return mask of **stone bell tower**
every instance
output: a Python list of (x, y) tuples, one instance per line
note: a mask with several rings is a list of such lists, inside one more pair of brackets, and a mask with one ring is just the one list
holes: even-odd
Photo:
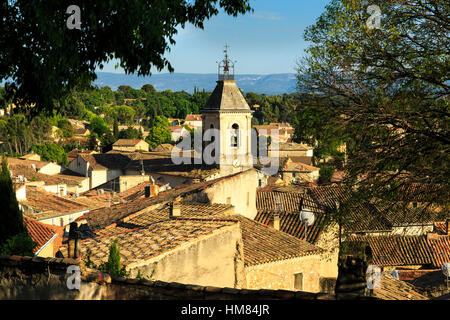
[(250, 108), (241, 92), (237, 86), (234, 77), (234, 63), (228, 58), (228, 46), (225, 46), (225, 56), (223, 60), (218, 63), (218, 80), (215, 88), (205, 106), (201, 111), (202, 115), (203, 138), (207, 129), (217, 129), (218, 137), (211, 137), (211, 141), (204, 141), (203, 153), (208, 153), (213, 148), (207, 146), (215, 145), (215, 152), (212, 153), (219, 165), (221, 176), (227, 175), (239, 172), (253, 167), (253, 159), (251, 149), (251, 121), (253, 112)]

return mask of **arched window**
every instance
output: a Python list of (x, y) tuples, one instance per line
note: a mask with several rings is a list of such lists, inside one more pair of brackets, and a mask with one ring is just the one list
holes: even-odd
[[(215, 139), (215, 137), (212, 133), (212, 132), (211, 133), (211, 143), (214, 143)], [(215, 152), (215, 148), (214, 148), (211, 153), (211, 156), (214, 158), (216, 154)], [(211, 122), (210, 127), (210, 128), (211, 132), (214, 129), (214, 126)]]
[(232, 125), (231, 143), (231, 146), (234, 147), (238, 147), (239, 145), (239, 125), (235, 123), (235, 124)]

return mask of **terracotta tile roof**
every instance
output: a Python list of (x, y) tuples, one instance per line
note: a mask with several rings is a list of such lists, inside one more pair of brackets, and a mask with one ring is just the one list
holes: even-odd
[(430, 224), (434, 221), (439, 221), (443, 213), (435, 212), (420, 208), (408, 208), (400, 204), (386, 205), (375, 205), (371, 203), (364, 203), (351, 199), (351, 191), (341, 186), (319, 186), (306, 189), (312, 199), (324, 206), (335, 207), (336, 202), (345, 203), (349, 213), (349, 219), (344, 223), (344, 227), (349, 231), (356, 232), (391, 231), (393, 227), (418, 224)]
[(151, 150), (154, 152), (166, 152), (170, 153), (172, 150), (174, 146), (170, 144), (161, 144)]
[(435, 232), (441, 235), (447, 235), (448, 233), (447, 225), (446, 222), (436, 222), (434, 223), (435, 227)]
[(7, 159), (8, 165), (10, 168), (14, 168), (18, 166), (31, 168), (32, 165), (34, 165), (38, 171), (39, 170), (46, 165), (50, 164), (50, 162), (33, 160), (27, 160), (18, 158), (8, 157)]
[(236, 174), (208, 181), (180, 186), (169, 190), (164, 191), (153, 197), (147, 198), (143, 198), (124, 204), (115, 205), (105, 210), (103, 209), (93, 210), (86, 214), (86, 219), (93, 230), (97, 230), (105, 227), (131, 214), (138, 212), (154, 205), (161, 205), (174, 200), (179, 197), (183, 197), (192, 194), (198, 193), (215, 184), (226, 180), (231, 179), (244, 173), (245, 171)]
[(317, 243), (325, 225), (325, 212), (323, 207), (313, 201), (306, 195), (299, 193), (269, 192), (257, 192), (257, 208), (258, 212), (255, 218), (255, 220), (265, 225), (269, 225), (273, 222), (273, 218), (276, 213), (280, 216), (280, 230), (286, 233), (301, 239), (304, 239), (305, 233), (305, 226), (300, 219), (300, 210), (299, 208), (301, 199), (303, 198), (303, 207), (312, 210), (315, 214), (315, 221), (313, 225), (307, 228), (306, 240), (311, 243)]
[(283, 151), (305, 151), (312, 150), (315, 148), (304, 144), (301, 144), (293, 142), (281, 142), (283, 143), (279, 143), (278, 150)]
[(249, 266), (310, 255), (320, 254), (324, 251), (316, 246), (300, 239), (262, 224), (258, 222), (239, 215), (234, 215), (240, 222), (244, 246), (244, 255), (245, 265)]
[(56, 216), (63, 214), (72, 213), (88, 210), (88, 206), (78, 202), (74, 199), (70, 199), (67, 197), (61, 197), (46, 191), (40, 188), (31, 186), (27, 186), (27, 199), (19, 202), (24, 207), (33, 209), (33, 213), (28, 213), (27, 209), (25, 213), (35, 218), (39, 219), (47, 217)]
[(424, 265), (431, 265), (440, 268), (443, 263), (450, 261), (450, 237), (446, 236), (437, 237), (432, 239), (426, 236), (405, 236), (391, 235), (389, 236), (352, 236), (347, 239), (350, 242), (363, 242), (368, 243), (372, 251), (373, 264), (380, 266), (401, 266)]
[(374, 289), (374, 297), (385, 300), (429, 300), (428, 298), (416, 291), (415, 287), (410, 284), (403, 281), (397, 279), (391, 275), (386, 273), (382, 273), (380, 281), (380, 289)]
[(201, 114), (190, 114), (186, 115), (185, 121), (202, 121), (202, 119)]
[(321, 169), (301, 162), (288, 161), (282, 168), (281, 171), (285, 171), (302, 172), (311, 172), (318, 171)]
[(92, 154), (97, 152), (93, 150), (84, 150), (74, 149), (67, 153), (68, 161), (70, 162), (76, 158), (79, 154)]
[(130, 139), (119, 139), (112, 145), (115, 146), (134, 146), (141, 142), (142, 141), (144, 141), (145, 140), (135, 139), (136, 140)]
[[(304, 241), (239, 215), (231, 215), (232, 205), (216, 204), (182, 203), (180, 205), (181, 217), (175, 220), (184, 220), (187, 224), (197, 220), (207, 224), (211, 221), (239, 221), (244, 245), (244, 257), (245, 265), (252, 265), (287, 259), (321, 253), (322, 249)], [(164, 208), (151, 210), (128, 216), (107, 227), (95, 232), (96, 236), (111, 236), (115, 234), (120, 234), (140, 228), (146, 228), (153, 225), (157, 225), (162, 222), (170, 220), (169, 215), (170, 210), (168, 206), (162, 207)]]
[(26, 228), (31, 238), (37, 245), (32, 252), (36, 253), (38, 251), (53, 237), (58, 234), (52, 227), (46, 224), (40, 222), (34, 219), (24, 216), (23, 221)]
[(160, 153), (158, 154), (144, 154), (142, 162), (140, 158), (135, 158), (124, 168), (127, 170), (131, 170), (140, 172), (142, 169), (142, 164), (144, 167), (144, 171), (149, 174), (154, 173), (164, 174), (196, 179), (204, 179), (218, 173), (219, 169), (215, 166), (208, 166), (193, 163), (196, 162), (192, 159), (191, 164), (174, 164), (170, 154), (164, 154)]
[[(108, 260), (109, 245), (116, 239), (120, 248), (121, 260), (122, 264), (128, 266), (134, 263), (138, 263), (152, 258), (164, 253), (175, 249), (186, 243), (195, 241), (220, 229), (238, 223), (235, 221), (199, 220), (173, 219), (158, 222), (143, 228), (133, 229), (128, 229), (127, 231), (110, 235), (106, 235), (82, 241), (81, 249), (81, 254), (86, 257), (87, 255), (87, 249), (91, 251), (91, 260), (97, 265)], [(64, 247), (61, 250), (65, 256), (68, 248)]]
[(58, 174), (50, 175), (41, 173), (29, 167), (21, 166), (14, 166), (11, 170), (14, 177), (22, 176), (26, 178), (29, 182), (32, 181), (43, 181), (47, 185), (67, 184), (70, 185), (78, 185), (84, 180), (88, 178), (73, 175), (65, 174)]
[(174, 132), (179, 130), (183, 130), (184, 128), (184, 127), (180, 125), (177, 125), (173, 126), (168, 126), (167, 128), (170, 132)]

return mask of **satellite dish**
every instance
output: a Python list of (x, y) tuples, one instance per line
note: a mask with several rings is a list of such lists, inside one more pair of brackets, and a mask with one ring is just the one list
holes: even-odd
[(450, 262), (446, 262), (448, 263), (444, 263), (442, 267), (442, 271), (443, 273), (446, 277), (450, 277)]
[(309, 209), (303, 209), (301, 212), (300, 217), (301, 221), (308, 227), (312, 225), (314, 223), (315, 219), (314, 213)]

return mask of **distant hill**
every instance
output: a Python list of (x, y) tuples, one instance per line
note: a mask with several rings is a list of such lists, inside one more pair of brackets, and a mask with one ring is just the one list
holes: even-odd
[[(136, 89), (140, 88), (147, 83), (151, 84), (159, 91), (169, 90), (176, 91), (185, 91), (193, 94), (194, 86), (200, 90), (211, 91), (215, 88), (217, 78), (217, 74), (199, 74), (177, 73), (155, 74), (148, 77), (139, 77), (133, 74), (129, 75), (115, 73), (97, 72), (98, 79), (93, 84), (99, 86), (108, 86), (115, 91), (119, 85), (128, 85)], [(296, 91), (296, 75), (292, 73), (287, 73), (283, 74), (271, 74), (267, 75), (245, 74), (235, 76), (237, 85), (245, 92), (252, 92), (270, 95), (288, 93), (292, 93)]]

